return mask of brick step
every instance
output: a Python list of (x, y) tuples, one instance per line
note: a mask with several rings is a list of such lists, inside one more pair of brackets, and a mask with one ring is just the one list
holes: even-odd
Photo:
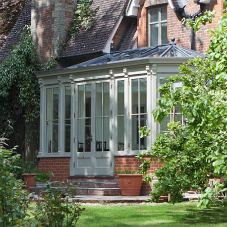
[(83, 195), (100, 196), (120, 196), (121, 194), (121, 189), (119, 188), (80, 188), (78, 187), (76, 191), (76, 195)]
[(77, 182), (75, 183), (80, 182), (118, 182), (118, 180), (117, 180), (113, 177), (95, 177), (89, 176), (91, 177), (87, 176), (89, 177), (80, 177), (72, 176), (68, 178), (70, 179), (69, 180), (72, 182)]
[(77, 187), (90, 188), (119, 188), (119, 186), (118, 182), (92, 182), (86, 181), (88, 182), (82, 181), (80, 182), (75, 182), (77, 183)]

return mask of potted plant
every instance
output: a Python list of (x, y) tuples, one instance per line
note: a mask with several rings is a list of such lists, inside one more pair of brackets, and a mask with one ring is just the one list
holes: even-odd
[(41, 187), (46, 187), (50, 179), (53, 175), (53, 173), (48, 173), (43, 171), (39, 173), (34, 177), (35, 179), (35, 180), (37, 187), (43, 188)]
[(27, 189), (30, 190), (30, 187), (36, 187), (36, 184), (34, 178), (39, 171), (35, 164), (35, 163), (27, 161), (21, 163), (21, 170), (24, 181)]
[(138, 196), (140, 195), (140, 191), (142, 184), (142, 179), (143, 175), (136, 170), (136, 171), (125, 170), (123, 171), (116, 171), (119, 177), (119, 183), (121, 188), (121, 192), (122, 196)]

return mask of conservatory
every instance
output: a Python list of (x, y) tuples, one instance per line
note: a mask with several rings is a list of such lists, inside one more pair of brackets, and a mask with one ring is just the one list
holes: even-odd
[[(155, 140), (157, 133), (167, 131), (167, 124), (172, 118), (172, 113), (160, 124), (154, 122), (151, 112), (156, 106), (156, 100), (159, 95), (157, 91), (159, 86), (165, 83), (167, 78), (178, 73), (179, 66), (190, 58), (198, 57), (203, 58), (205, 55), (176, 45), (173, 43), (166, 45), (136, 49), (111, 53), (103, 56), (68, 68), (41, 72), (36, 73), (39, 79), (41, 95), (40, 145), (39, 158), (62, 157), (68, 157), (70, 160), (70, 175), (93, 175), (97, 176), (101, 175), (110, 176), (114, 176), (114, 156), (129, 156), (136, 155), (149, 149), (151, 145)], [(145, 126), (151, 130), (150, 136), (146, 138), (139, 138), (139, 128)], [(178, 122), (183, 120), (178, 108), (176, 108), (175, 118)]]

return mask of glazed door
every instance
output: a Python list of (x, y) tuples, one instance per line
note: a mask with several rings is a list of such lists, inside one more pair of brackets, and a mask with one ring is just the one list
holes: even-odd
[(112, 157), (110, 149), (110, 87), (109, 82), (102, 82), (98, 83), (94, 83), (78, 84), (76, 86), (77, 103), (76, 130), (76, 140), (75, 171), (75, 175), (109, 175), (113, 172), (112, 168)]

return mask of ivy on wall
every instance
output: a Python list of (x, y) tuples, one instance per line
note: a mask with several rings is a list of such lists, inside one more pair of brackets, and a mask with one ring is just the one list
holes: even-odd
[(39, 64), (36, 52), (31, 42), (31, 36), (29, 28), (25, 28), (22, 32), (21, 38), (19, 43), (15, 46), (10, 56), (5, 59), (2, 64), (0, 68), (0, 101), (1, 105), (0, 120), (0, 135), (4, 135), (5, 137), (9, 137), (13, 131), (13, 127), (15, 123), (15, 119), (19, 116), (23, 116), (26, 121), (32, 121), (39, 117), (39, 88), (38, 81), (34, 73), (36, 71), (41, 69)]
[[(17, 129), (17, 134), (20, 134), (15, 142), (17, 144), (23, 149), (24, 144), (19, 144), (23, 138), (24, 128), (25, 122), (33, 122), (39, 118), (39, 105), (40, 101), (38, 80), (35, 74), (36, 71), (47, 70), (55, 68), (57, 64), (56, 58), (61, 55), (62, 50), (68, 42), (63, 45), (58, 44), (61, 47), (58, 52), (58, 56), (52, 56), (44, 67), (40, 65), (36, 51), (32, 42), (30, 29), (25, 27), (22, 32), (20, 41), (14, 48), (9, 57), (6, 58), (2, 63), (0, 67), (0, 101), (1, 105), (0, 118), (0, 135), (9, 138), (15, 133), (15, 129)], [(90, 7), (92, 0), (78, 0), (74, 13), (72, 23), (68, 31), (68, 40), (71, 38), (76, 38), (81, 28), (88, 29), (92, 27), (94, 19), (94, 13)]]
[(86, 30), (92, 28), (94, 20), (94, 12), (90, 7), (92, 0), (78, 0), (76, 8), (74, 12), (74, 15), (71, 27), (69, 29), (69, 38), (76, 38), (78, 34), (80, 29), (83, 28)]

